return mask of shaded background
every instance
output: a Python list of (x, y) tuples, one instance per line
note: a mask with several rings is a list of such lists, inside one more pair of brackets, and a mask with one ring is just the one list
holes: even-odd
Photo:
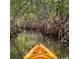
[(69, 49), (68, 50), (69, 46), (69, 1), (67, 0), (10, 0), (10, 27), (11, 31), (10, 32), (10, 45), (11, 43), (10, 47), (11, 45), (10, 51), (11, 55), (10, 56), (11, 59), (24, 59), (22, 58), (26, 55), (24, 54), (27, 54), (32, 47), (39, 43), (41, 43), (45, 45), (47, 47), (57, 55), (59, 59), (68, 59)]

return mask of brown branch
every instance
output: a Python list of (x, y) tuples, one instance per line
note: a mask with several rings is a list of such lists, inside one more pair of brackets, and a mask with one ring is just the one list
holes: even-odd
[(12, 20), (14, 21), (16, 17), (20, 11), (21, 10), (23, 10), (21, 9), (25, 6), (26, 2), (19, 8), (18, 12), (17, 10), (16, 13)]

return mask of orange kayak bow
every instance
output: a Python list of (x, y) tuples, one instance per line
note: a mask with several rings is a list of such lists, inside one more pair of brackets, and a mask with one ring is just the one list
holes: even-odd
[(35, 46), (28, 52), (30, 53), (26, 54), (27, 55), (23, 58), (25, 59), (58, 59), (56, 55), (47, 48), (42, 44), (39, 44)]

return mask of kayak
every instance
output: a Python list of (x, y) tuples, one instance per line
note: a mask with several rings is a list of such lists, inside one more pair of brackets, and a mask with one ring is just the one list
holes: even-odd
[(32, 48), (25, 56), (24, 59), (58, 59), (56, 55), (47, 48), (42, 44), (38, 44)]

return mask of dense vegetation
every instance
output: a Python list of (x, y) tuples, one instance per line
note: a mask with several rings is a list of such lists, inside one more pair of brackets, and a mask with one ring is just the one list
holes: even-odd
[(26, 53), (28, 53), (30, 49), (34, 46), (39, 43), (42, 43), (43, 44), (56, 54), (59, 58), (60, 59), (68, 59), (68, 55), (69, 43), (69, 6), (68, 8), (69, 4), (69, 1), (67, 0), (11, 0), (10, 7), (10, 11), (11, 9), (10, 14), (11, 12), (10, 18), (11, 16), (10, 20), (11, 18), (10, 22), (11, 20), (10, 24), (11, 22), (11, 28), (10, 35), (11, 33), (10, 39), (11, 49), (10, 53), (11, 51), (11, 59), (23, 59), (23, 57), (24, 57)]

